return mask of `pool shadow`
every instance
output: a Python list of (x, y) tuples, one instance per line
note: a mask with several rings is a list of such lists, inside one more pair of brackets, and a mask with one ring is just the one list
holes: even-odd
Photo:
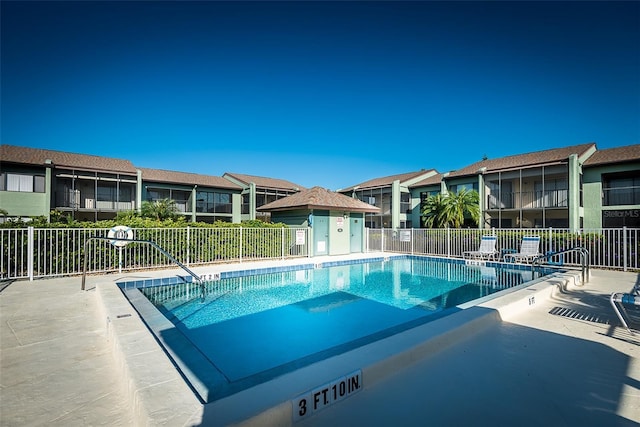
[[(436, 311), (417, 306), (409, 310), (404, 310), (341, 292), (335, 292), (297, 303), (209, 325), (195, 327), (186, 325), (174, 319), (175, 327), (167, 327), (163, 320), (163, 328), (151, 328), (187, 381), (206, 404), (242, 391), (299, 369), (438, 319), (459, 311), (456, 307)], [(375, 317), (366, 317), (373, 312)], [(352, 332), (350, 328), (355, 328), (357, 333)]]
[[(392, 371), (384, 381), (369, 381), (367, 361), (368, 357), (365, 351), (359, 364), (357, 355), (362, 349), (354, 349), (353, 365), (345, 368), (345, 374), (354, 369), (362, 369), (364, 388), (358, 397), (328, 407), (298, 425), (388, 425), (393, 419), (404, 425), (479, 425), (535, 425), (630, 426), (638, 424), (618, 414), (624, 399), (624, 386), (640, 390), (639, 380), (629, 376), (630, 357), (606, 344), (504, 322), (471, 334), (448, 347), (425, 354), (422, 358)], [(290, 391), (282, 393), (278, 402), (267, 392), (248, 394), (246, 402), (240, 397), (227, 403), (235, 408), (233, 414), (220, 403), (205, 405), (200, 426), (227, 425), (249, 419), (297, 396), (308, 386), (292, 385)], [(267, 425), (278, 420), (267, 417), (253, 419), (254, 425)], [(317, 387), (335, 379), (330, 372), (326, 378), (317, 380)], [(321, 371), (324, 365), (319, 364), (306, 368)], [(493, 311), (476, 306), (475, 311)], [(256, 402), (256, 395), (263, 401)]]

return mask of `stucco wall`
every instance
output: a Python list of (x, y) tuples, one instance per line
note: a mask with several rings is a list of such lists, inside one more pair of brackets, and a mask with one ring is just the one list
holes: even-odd
[(8, 216), (49, 216), (48, 208), (49, 206), (47, 202), (49, 195), (48, 193), (32, 193), (22, 192), (2, 191), (0, 194), (0, 207), (8, 212)]

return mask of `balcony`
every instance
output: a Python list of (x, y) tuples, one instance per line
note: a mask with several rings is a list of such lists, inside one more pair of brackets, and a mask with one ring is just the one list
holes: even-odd
[(505, 192), (497, 194), (492, 194), (487, 197), (487, 210), (532, 209), (555, 208), (568, 208), (568, 190), (550, 190), (547, 191), (511, 192)]

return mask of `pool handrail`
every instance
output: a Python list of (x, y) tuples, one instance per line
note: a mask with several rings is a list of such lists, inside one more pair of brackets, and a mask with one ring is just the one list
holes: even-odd
[(624, 308), (624, 304), (634, 305), (640, 307), (640, 284), (636, 284), (630, 293), (615, 292), (610, 295), (610, 303), (612, 306), (622, 324), (630, 334), (635, 335), (631, 328), (625, 319), (628, 315), (626, 309)]
[(532, 270), (536, 268), (541, 266), (543, 260), (547, 260), (554, 256), (561, 255), (572, 252), (579, 252), (581, 257), (581, 265), (582, 281), (580, 286), (582, 286), (589, 281), (590, 267), (590, 262), (589, 251), (585, 248), (577, 246), (575, 247), (558, 251), (554, 251), (539, 255), (532, 260)]
[(81, 290), (85, 290), (87, 263), (86, 251), (88, 243), (92, 240), (105, 240), (111, 242), (118, 241), (130, 243), (142, 243), (151, 245), (176, 264), (192, 276), (195, 280), (202, 288), (203, 296), (205, 291), (205, 286), (200, 277), (153, 241), (149, 240), (131, 239), (112, 237), (105, 237), (96, 236), (92, 237), (89, 237), (85, 242), (83, 246), (83, 270)]

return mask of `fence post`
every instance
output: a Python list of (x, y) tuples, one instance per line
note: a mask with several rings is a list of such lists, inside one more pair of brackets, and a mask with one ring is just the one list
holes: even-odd
[(414, 253), (414, 230), (412, 227), (411, 232), (411, 255), (415, 254)]
[(239, 227), (239, 262), (242, 262), (243, 242), (243, 232), (242, 234), (243, 226)]
[(627, 227), (623, 225), (623, 271), (627, 272)]
[(33, 282), (34, 276), (34, 227), (29, 225), (28, 229), (27, 238), (28, 239), (27, 246), (27, 265), (29, 280)]
[(450, 258), (451, 256), (451, 230), (448, 224), (446, 229), (447, 231), (447, 257)]
[(384, 252), (384, 228), (381, 228), (381, 252)]
[(285, 229), (283, 226), (281, 229), (281, 257), (283, 261), (285, 257), (284, 251), (285, 245)]
[(553, 242), (552, 237), (552, 232), (553, 228), (551, 227), (549, 227), (548, 246), (546, 250), (543, 254), (546, 254), (546, 252), (554, 251), (554, 249), (552, 243)]
[(189, 266), (190, 262), (190, 226), (187, 226), (186, 245), (187, 245), (186, 252), (186, 261), (185, 265), (188, 266)]

